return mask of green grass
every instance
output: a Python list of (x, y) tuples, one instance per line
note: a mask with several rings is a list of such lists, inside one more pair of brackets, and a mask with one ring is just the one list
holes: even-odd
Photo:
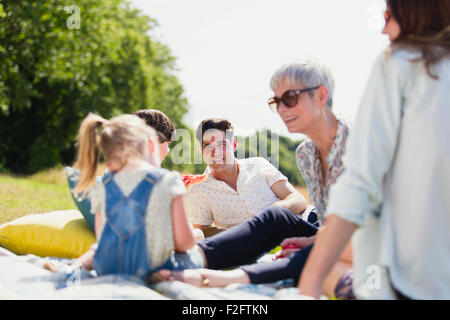
[(41, 213), (57, 210), (61, 210), (76, 209), (69, 190), (63, 168), (56, 168), (40, 172), (32, 176), (24, 177), (19, 177), (0, 174), (0, 224), (7, 222), (28, 214)]

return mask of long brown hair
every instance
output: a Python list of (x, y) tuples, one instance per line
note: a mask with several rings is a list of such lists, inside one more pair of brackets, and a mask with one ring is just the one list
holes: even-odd
[(398, 38), (393, 41), (393, 46), (419, 49), (422, 55), (418, 60), (423, 60), (428, 74), (436, 80), (438, 78), (431, 72), (431, 68), (442, 59), (450, 56), (450, 0), (387, 0), (387, 7), (391, 15), (396, 19), (400, 26), (401, 32)]
[(144, 120), (134, 115), (121, 115), (107, 120), (91, 112), (82, 122), (77, 136), (78, 152), (76, 161), (74, 167), (80, 170), (80, 178), (74, 192), (84, 194), (95, 182), (96, 173), (101, 150), (107, 162), (114, 161), (119, 170), (126, 165), (128, 157), (133, 156), (144, 157), (146, 150), (146, 144), (149, 139), (155, 143), (157, 142), (156, 133), (151, 127), (147, 126)]

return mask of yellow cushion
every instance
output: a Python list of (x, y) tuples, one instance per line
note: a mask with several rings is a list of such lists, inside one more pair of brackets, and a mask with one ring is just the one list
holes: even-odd
[(77, 258), (87, 251), (96, 240), (95, 236), (79, 211), (75, 210), (66, 210), (62, 211), (55, 211), (42, 214), (34, 214), (24, 216), (0, 226), (0, 246), (17, 254), (31, 254), (44, 257)]

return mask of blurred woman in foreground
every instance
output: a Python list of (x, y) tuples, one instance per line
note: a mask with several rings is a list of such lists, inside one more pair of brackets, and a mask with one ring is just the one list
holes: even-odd
[(385, 33), (389, 35), (391, 46), (381, 54), (375, 64), (348, 142), (344, 163), (346, 169), (331, 189), (325, 226), (319, 230), (315, 243), (299, 281), (300, 294), (319, 298), (322, 282), (353, 234), (353, 261), (356, 271), (353, 286), (356, 296), (360, 298), (378, 298), (448, 299), (450, 295), (450, 254), (449, 250), (450, 202), (448, 195), (450, 188), (450, 102), (450, 0), (387, 0)]

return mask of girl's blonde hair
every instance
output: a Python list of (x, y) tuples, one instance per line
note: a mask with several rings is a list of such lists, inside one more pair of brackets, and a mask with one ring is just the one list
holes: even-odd
[(125, 166), (129, 157), (138, 157), (144, 159), (149, 156), (148, 141), (151, 140), (155, 146), (157, 142), (157, 137), (155, 131), (151, 127), (147, 126), (144, 120), (134, 115), (121, 115), (108, 120), (105, 119), (96, 114), (90, 113), (82, 122), (77, 136), (78, 152), (76, 161), (74, 167), (80, 170), (80, 177), (75, 193), (84, 193), (96, 182), (96, 173), (101, 150), (107, 162), (115, 162), (118, 166), (119, 170)]

